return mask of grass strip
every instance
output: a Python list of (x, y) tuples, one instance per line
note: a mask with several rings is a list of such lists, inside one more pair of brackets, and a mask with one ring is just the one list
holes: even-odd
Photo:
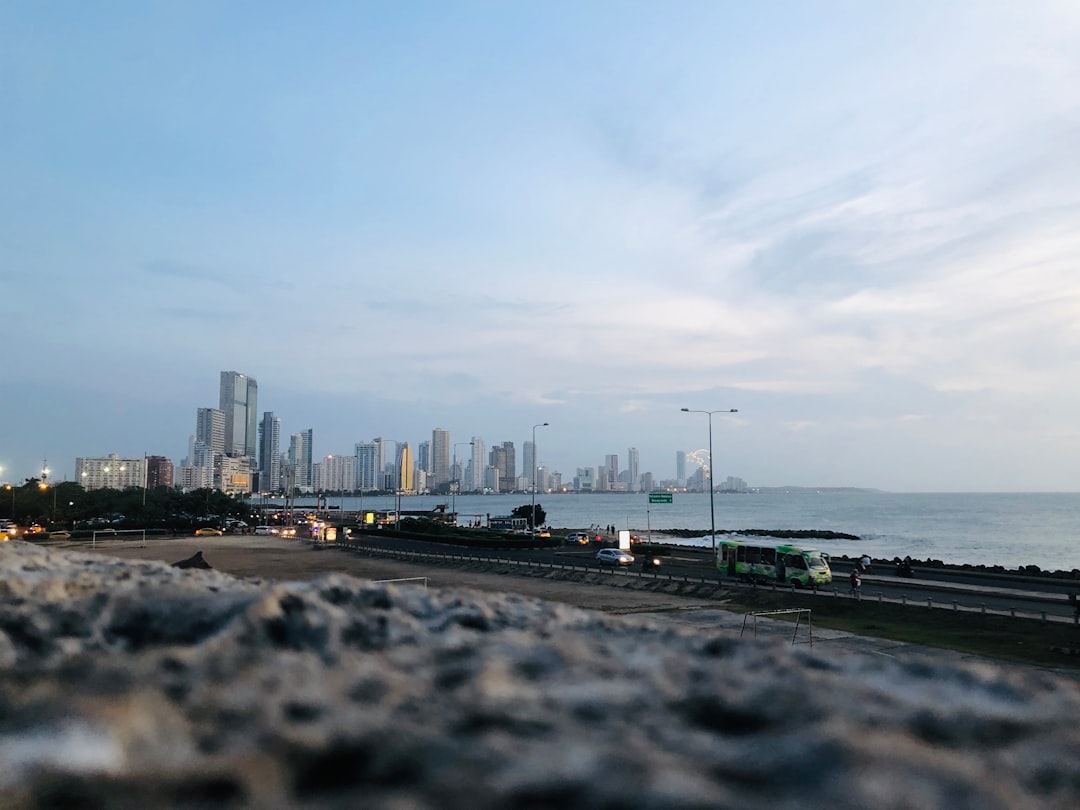
[(731, 606), (748, 612), (788, 608), (811, 608), (813, 625), (861, 635), (962, 652), (1011, 662), (1080, 670), (1080, 627), (1035, 619), (925, 608), (847, 599), (825, 599), (786, 594), (780, 599), (778, 594), (757, 591), (737, 593)]

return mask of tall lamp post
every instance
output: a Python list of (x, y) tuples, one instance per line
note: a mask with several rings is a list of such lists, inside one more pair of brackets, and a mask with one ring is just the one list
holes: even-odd
[(550, 425), (545, 422), (532, 426), (532, 442), (531, 497), (531, 511), (530, 516), (531, 536), (535, 541), (536, 531), (536, 522), (535, 503), (537, 461), (536, 428)]
[(716, 555), (715, 514), (714, 496), (715, 492), (715, 483), (712, 476), (714, 467), (713, 458), (712, 433), (711, 418), (714, 413), (737, 413), (738, 409), (706, 410), (694, 410), (687, 408), (681, 408), (682, 412), (707, 414), (708, 420), (708, 435), (709, 467), (708, 472), (710, 503), (710, 523), (714, 564)]

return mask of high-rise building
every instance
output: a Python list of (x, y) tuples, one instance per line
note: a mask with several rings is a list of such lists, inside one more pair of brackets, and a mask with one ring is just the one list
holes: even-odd
[(639, 452), (637, 448), (633, 447), (628, 449), (628, 463), (627, 468), (629, 475), (629, 487), (631, 492), (636, 492), (640, 490)]
[(312, 487), (317, 492), (333, 492), (342, 493), (351, 492), (356, 489), (355, 480), (355, 456), (340, 456), (328, 455), (321, 462), (313, 463), (313, 480)]
[(401, 445), (400, 452), (398, 459), (398, 490), (403, 493), (408, 494), (413, 494), (416, 490), (414, 480), (414, 464), (410, 447), (407, 442)]
[(174, 484), (174, 466), (171, 460), (162, 456), (153, 455), (146, 458), (146, 488), (153, 489), (160, 487), (172, 488)]
[(295, 471), (295, 486), (304, 491), (310, 491), (312, 487), (313, 430), (309, 429), (298, 434), (294, 434), (290, 437), (289, 464)]
[(259, 427), (259, 489), (264, 492), (278, 492), (281, 487), (280, 444), (281, 422), (272, 412), (265, 412)]
[(487, 460), (486, 445), (484, 441), (481, 437), (473, 436), (471, 443), (472, 447), (470, 468), (471, 476), (471, 485), (470, 489), (473, 491), (482, 491), (485, 486), (484, 474), (488, 465)]
[(686, 451), (676, 451), (676, 485), (679, 487), (686, 487), (686, 469), (687, 455)]
[(195, 441), (204, 445), (213, 453), (225, 453), (225, 415), (222, 410), (215, 408), (198, 408), (196, 426)]
[[(617, 454), (609, 454), (605, 456), (604, 469), (607, 480), (610, 484), (616, 484), (619, 480), (619, 462)], [(597, 478), (603, 478), (603, 475)]]
[(526, 480), (526, 489), (532, 489), (534, 482), (536, 461), (535, 456), (535, 443), (531, 440), (526, 440), (523, 445), (523, 456), (522, 473)]
[(514, 443), (510, 441), (505, 441), (502, 445), (503, 454), (502, 455), (503, 465), (500, 469), (500, 483), (501, 491), (505, 491), (509, 492), (515, 490), (516, 480), (516, 455)]
[(450, 469), (451, 453), (450, 432), (441, 428), (435, 428), (432, 433), (432, 465), (431, 469), (432, 479), (431, 484), (434, 489), (450, 483)]
[(432, 468), (431, 442), (428, 439), (419, 443), (416, 455), (416, 468), (430, 475)]
[(368, 491), (380, 489), (378, 481), (377, 446), (374, 442), (360, 442), (355, 445), (356, 488), (362, 491)]
[(376, 447), (377, 481), (377, 489), (387, 491), (394, 491), (397, 485), (397, 441), (377, 438), (373, 440)]
[(82, 485), (85, 490), (104, 489), (112, 489), (123, 490), (134, 487), (141, 488), (146, 485), (146, 458), (121, 458), (116, 454), (110, 454), (105, 458), (76, 457), (75, 470), (76, 481)]
[(231, 456), (246, 456), (254, 459), (257, 452), (257, 383), (255, 379), (234, 371), (222, 371), (220, 375), (220, 401), (219, 408), (225, 413), (225, 452)]

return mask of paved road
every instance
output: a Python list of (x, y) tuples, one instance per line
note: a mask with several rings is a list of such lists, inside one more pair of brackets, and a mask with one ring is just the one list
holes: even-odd
[[(1068, 598), (1068, 593), (1080, 588), (1080, 583), (1044, 578), (997, 575), (959, 570), (916, 568), (916, 578), (903, 580), (879, 565), (880, 574), (872, 573), (864, 577), (861, 597), (865, 600), (885, 600), (938, 607), (945, 606), (1031, 617), (1049, 617), (1065, 620), (1075, 617), (1075, 606)], [(403, 539), (377, 535), (365, 535), (362, 539), (387, 549), (439, 554), (448, 552), (550, 565), (570, 565), (599, 569), (604, 567), (595, 560), (596, 547), (565, 546), (552, 549), (465, 549), (432, 542)], [(650, 575), (721, 582), (720, 574), (710, 563), (708, 552), (672, 547), (659, 568), (650, 569)], [(851, 564), (838, 561), (834, 566), (834, 584), (823, 590), (848, 595), (847, 576)], [(640, 567), (636, 564), (628, 569), (632, 575), (640, 575)]]

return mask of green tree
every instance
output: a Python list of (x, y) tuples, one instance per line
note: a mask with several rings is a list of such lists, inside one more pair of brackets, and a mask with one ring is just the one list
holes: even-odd
[(525, 518), (529, 527), (532, 528), (542, 525), (546, 522), (546, 512), (538, 502), (535, 506), (535, 512), (532, 504), (527, 504), (514, 508), (511, 512), (511, 516)]

